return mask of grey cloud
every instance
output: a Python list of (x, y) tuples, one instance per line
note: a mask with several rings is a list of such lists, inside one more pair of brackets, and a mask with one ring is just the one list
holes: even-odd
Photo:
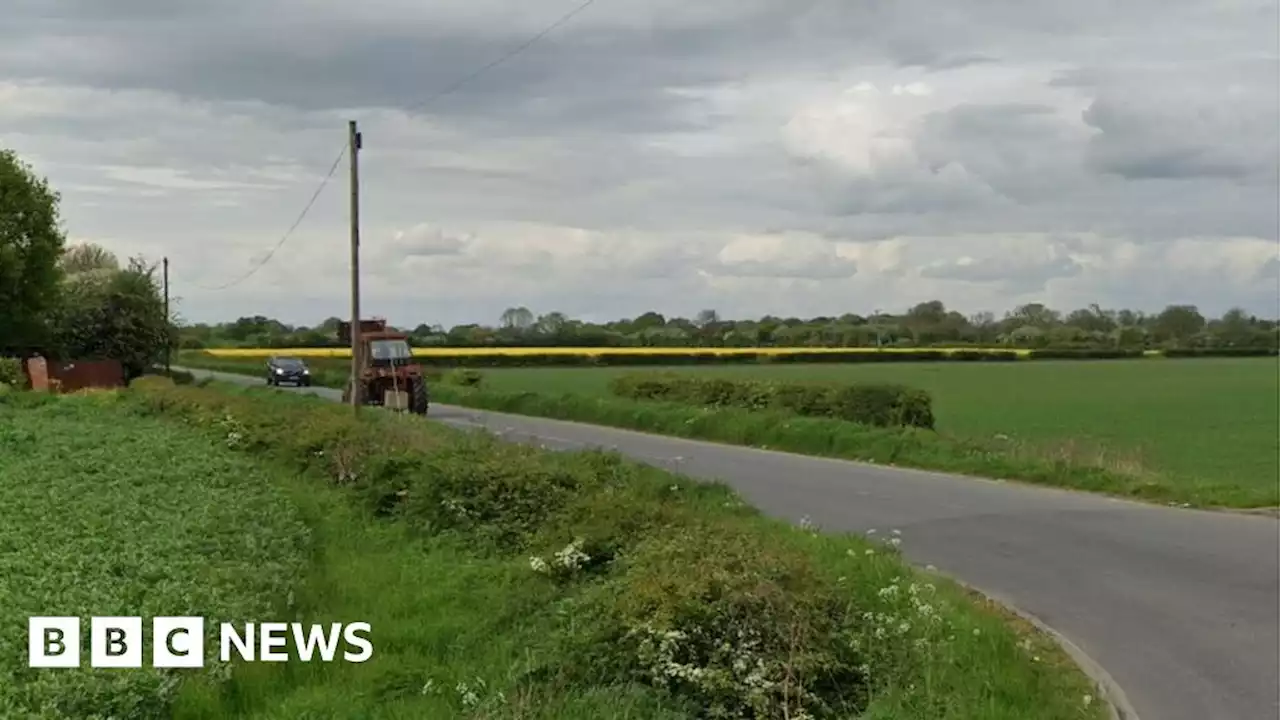
[(790, 259), (723, 261), (718, 261), (711, 269), (712, 274), (725, 277), (824, 280), (851, 278), (859, 272), (856, 262), (842, 258), (814, 254), (809, 256)]
[[(222, 22), (203, 22), (195, 6), (168, 7), (166, 14), (148, 17), (143, 0), (129, 3), (133, 14), (110, 22), (80, 14), (80, 3), (52, 2), (19, 6), (16, 26), (44, 28), (45, 33), (20, 33), (0, 47), (0, 71), (12, 77), (55, 79), (104, 87), (152, 89), (217, 100), (253, 100), (314, 110), (347, 107), (413, 107), (466, 74), (515, 48), (532, 30), (476, 16), (471, 34), (438, 27), (422, 12), (404, 22), (350, 22), (345, 3), (321, 3), (304, 21), (275, 11), (265, 3), (244, 3), (227, 11)], [(548, 37), (524, 54), (451, 94), (448, 101), (422, 109), (436, 115), (484, 118), (489, 125), (508, 128), (518, 123), (526, 133), (541, 124), (555, 126), (605, 123), (622, 132), (637, 127), (661, 129), (675, 99), (662, 93), (665, 87), (714, 83), (733, 77), (752, 63), (751, 44), (771, 26), (759, 19), (776, 16), (783, 7), (775, 3), (752, 12), (748, 3), (743, 13), (652, 31), (643, 25), (614, 25), (582, 38), (569, 29)], [(562, 3), (538, 3), (547, 22), (566, 9)], [(37, 13), (24, 22), (23, 11)]]
[(467, 239), (446, 234), (440, 229), (424, 225), (420, 225), (396, 235), (394, 248), (399, 253), (409, 257), (425, 257), (457, 255), (469, 244)]
[[(1271, 282), (1276, 284), (1276, 302), (1280, 304), (1280, 257), (1272, 257), (1258, 268), (1257, 276), (1258, 282)], [(1277, 246), (1277, 252), (1280, 253), (1280, 246)]]
[(1086, 123), (1098, 131), (1090, 143), (1088, 161), (1094, 169), (1133, 179), (1170, 179), (1203, 177), (1274, 183), (1280, 158), (1280, 101), (1274, 89), (1280, 85), (1280, 58), (1205, 65), (1190, 72), (1183, 68), (1130, 73), (1124, 77), (1102, 80), (1096, 98), (1083, 116)]
[[(39, 158), (66, 186), (68, 221), (95, 234), (132, 240), (228, 273), (284, 231), (337, 150), (347, 117), (359, 117), (368, 139), (362, 165), (370, 243), (384, 243), (386, 268), (413, 255), (413, 266), (468, 277), (468, 303), (488, 308), (519, 300), (504, 278), (567, 267), (563, 290), (518, 289), (562, 309), (631, 312), (623, 305), (683, 296), (696, 304), (759, 306), (773, 274), (826, 278), (804, 306), (850, 302), (843, 280), (857, 268), (837, 262), (716, 264), (714, 253), (727, 237), (770, 230), (815, 232), (858, 243), (899, 236), (1086, 232), (1154, 246), (1184, 236), (1277, 238), (1274, 1), (1212, 0), (939, 3), (914, 0), (859, 2), (759, 0), (604, 0), (523, 54), (407, 119), (399, 112), (514, 47), (574, 4), (571, 0), (531, 2), (372, 0), (364, 11), (334, 0), (119, 0), (8, 0), (0, 30), (0, 99), (7, 81), (40, 78), (67, 96), (48, 112), (0, 110), (6, 141)], [(909, 135), (919, 163), (864, 175), (787, 155), (778, 131), (802, 101), (839, 98), (841, 81), (880, 80), (905, 68), (949, 98), (968, 99), (1018, 74), (1035, 97), (996, 93), (965, 105), (944, 102)], [(939, 265), (921, 272), (1014, 291), (1043, 284), (1046, 277), (1085, 279), (1091, 273), (1060, 255), (1029, 264)], [(604, 237), (568, 255), (485, 236), (461, 248), (459, 233), (491, 220), (579, 228)], [(197, 182), (290, 183), (288, 190), (175, 191), (161, 200), (123, 192), (104, 168), (125, 165), (189, 176)], [(342, 246), (344, 202), (338, 180), (308, 220), (308, 241), (338, 252)], [(692, 267), (755, 277), (749, 291), (712, 290), (690, 273)], [(730, 88), (759, 95), (740, 107), (670, 90)], [(403, 246), (385, 239), (425, 221), (438, 230)], [(1116, 283), (1098, 292), (1154, 298)], [(93, 96), (61, 87), (76, 83), (99, 89)], [(1194, 292), (1227, 297), (1207, 283)]]
[(1020, 263), (1012, 264), (996, 259), (987, 260), (947, 261), (927, 266), (920, 271), (923, 277), (950, 280), (955, 280), (973, 283), (996, 283), (1012, 294), (1017, 295), (1042, 291), (1050, 280), (1079, 276), (1083, 270), (1080, 264), (1068, 257), (1057, 256), (1040, 263)]
[(935, 169), (956, 163), (983, 181), (1005, 198), (1022, 203), (1037, 201), (1058, 192), (1078, 166), (1077, 155), (1082, 149), (1079, 141), (1062, 121), (1055, 108), (1036, 104), (1007, 103), (995, 105), (966, 104), (926, 117), (916, 141), (917, 151), (924, 162)]

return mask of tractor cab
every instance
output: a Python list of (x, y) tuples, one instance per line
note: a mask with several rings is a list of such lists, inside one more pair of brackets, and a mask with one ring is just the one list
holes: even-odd
[[(405, 334), (387, 329), (385, 319), (360, 321), (360, 362), (344, 391), (343, 401), (350, 402), (352, 392), (359, 391), (361, 404), (381, 406), (426, 415), (429, 402), (426, 376), (413, 356)], [(352, 341), (351, 324), (344, 322), (339, 325), (339, 340), (348, 344)]]
[[(390, 336), (392, 337), (380, 337), (368, 339), (364, 347), (364, 355), (370, 365), (374, 367), (393, 367), (409, 365), (413, 363), (413, 355), (406, 338)], [(380, 335), (390, 335), (381, 332)]]

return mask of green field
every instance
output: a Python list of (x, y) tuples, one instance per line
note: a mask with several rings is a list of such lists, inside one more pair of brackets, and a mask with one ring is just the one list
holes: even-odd
[[(159, 720), (472, 717), (570, 720), (603, 717), (690, 720), (712, 716), (836, 718), (974, 720), (1096, 720), (1104, 715), (1089, 683), (1050, 640), (972, 598), (946, 580), (907, 568), (894, 549), (857, 536), (825, 534), (766, 519), (722, 486), (704, 484), (604, 453), (553, 453), (380, 412), (359, 415), (317, 398), (253, 389), (185, 387), (151, 377), (124, 391), (66, 396), (0, 392), (0, 502), (6, 509), (0, 558), (0, 717)], [(206, 645), (216, 658), (216, 621), (371, 622), (375, 653), (367, 663), (213, 663), (204, 670), (44, 670), (25, 668), (26, 615), (66, 615), (152, 615), (191, 614), (212, 618)]]
[[(1280, 363), (1275, 358), (1103, 361), (1049, 361), (1018, 363), (937, 363), (741, 366), (681, 368), (683, 372), (723, 376), (903, 383), (932, 393), (939, 431), (957, 436), (990, 439), (998, 435), (1031, 442), (1053, 444), (1077, 442), (1092, 447), (1102, 446), (1120, 457), (1132, 459), (1179, 480), (1205, 480), (1252, 487), (1275, 486), (1280, 470)], [(485, 371), (487, 387), (494, 390), (608, 395), (608, 380), (635, 368), (551, 369), (498, 369)]]
[[(89, 669), (87, 647), (81, 647), (85, 669), (35, 670), (26, 667), (27, 616), (76, 615), (87, 625), (89, 616), (201, 616), (214, 622), (252, 619), (284, 611), (285, 600), (302, 575), (309, 538), (308, 528), (280, 488), (249, 460), (179, 426), (130, 415), (115, 406), (112, 396), (76, 397), (32, 407), (14, 407), (0, 393), (0, 506), (5, 510), (0, 526), (0, 718), (165, 718), (175, 697), (174, 672), (146, 667), (132, 671)], [(211, 670), (191, 672), (193, 679)]]
[[(1202, 507), (1273, 508), (1280, 505), (1280, 360), (1269, 358), (1147, 359), (1137, 360), (835, 364), (798, 365), (782, 364), (725, 365), (671, 368), (509, 368), (481, 370), (481, 385), (468, 388), (438, 382), (433, 393), (437, 401), (498, 411), (579, 421), (705, 440), (768, 447), (786, 451), (1024, 481)], [(740, 379), (821, 380), (855, 383), (897, 383), (927, 391), (932, 397), (937, 432), (919, 433), (866, 427), (843, 421), (728, 408), (716, 410), (612, 397), (608, 384), (616, 376), (633, 373), (672, 372)], [(192, 367), (257, 374), (258, 361), (214, 357), (185, 352), (179, 362)], [(347, 360), (312, 360), (315, 383), (336, 387), (346, 383)]]

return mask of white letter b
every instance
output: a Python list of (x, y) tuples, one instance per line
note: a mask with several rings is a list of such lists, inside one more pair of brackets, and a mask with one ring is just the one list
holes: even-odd
[(29, 617), (29, 666), (35, 668), (72, 668), (80, 666), (80, 619), (76, 617)]

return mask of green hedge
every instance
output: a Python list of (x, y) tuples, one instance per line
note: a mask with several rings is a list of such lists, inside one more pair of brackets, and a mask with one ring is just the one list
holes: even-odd
[(1165, 357), (1174, 359), (1185, 358), (1224, 357), (1263, 357), (1280, 355), (1280, 350), (1273, 348), (1205, 348), (1183, 349), (1170, 349), (1162, 352)]
[(826, 417), (879, 427), (899, 426), (932, 429), (935, 423), (931, 397), (925, 391), (894, 384), (795, 383), (693, 376), (670, 373), (633, 373), (615, 377), (610, 383), (610, 390), (617, 396), (630, 399), (680, 403), (717, 408), (731, 407), (752, 410), (776, 410), (807, 417)]
[(22, 361), (16, 358), (0, 357), (0, 385), (4, 385), (16, 388), (25, 389), (28, 384)]
[(1030, 360), (1071, 359), (1081, 360), (1090, 359), (1142, 359), (1145, 355), (1145, 351), (1141, 350), (1113, 349), (1043, 349), (1030, 351), (1026, 358)]

